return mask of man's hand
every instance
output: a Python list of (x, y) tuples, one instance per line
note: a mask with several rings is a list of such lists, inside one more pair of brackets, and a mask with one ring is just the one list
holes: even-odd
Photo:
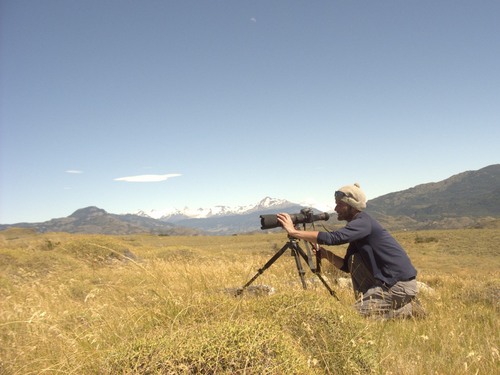
[(312, 247), (315, 255), (317, 255), (320, 259), (324, 258), (325, 253), (326, 255), (326, 250), (320, 246), (316, 244)]
[(277, 214), (277, 218), (280, 223), (284, 229), (288, 232), (288, 235), (294, 238), (305, 240), (312, 243), (317, 243), (317, 237), (319, 232), (315, 231), (307, 231), (299, 230), (295, 227), (293, 222), (289, 214), (285, 213)]
[(285, 230), (290, 234), (296, 231), (295, 227), (291, 218), (289, 214), (285, 213), (279, 213), (278, 215), (277, 213), (277, 218), (280, 223)]

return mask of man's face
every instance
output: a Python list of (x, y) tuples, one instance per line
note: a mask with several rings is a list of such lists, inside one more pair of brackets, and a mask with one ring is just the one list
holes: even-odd
[(352, 211), (350, 206), (346, 203), (342, 201), (336, 200), (336, 203), (335, 212), (337, 212), (338, 216), (337, 218), (339, 221), (350, 220), (351, 218)]

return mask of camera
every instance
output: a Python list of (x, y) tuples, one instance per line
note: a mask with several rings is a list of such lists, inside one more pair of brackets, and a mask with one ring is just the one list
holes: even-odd
[[(325, 212), (318, 214), (314, 214), (312, 209), (308, 208), (300, 210), (300, 213), (294, 214), (290, 214), (291, 219), (294, 224), (300, 224), (311, 223), (322, 220), (326, 222), (329, 218), (329, 214)], [(260, 215), (261, 225), (261, 230), (276, 228), (281, 226), (276, 214), (269, 214), (267, 215)]]

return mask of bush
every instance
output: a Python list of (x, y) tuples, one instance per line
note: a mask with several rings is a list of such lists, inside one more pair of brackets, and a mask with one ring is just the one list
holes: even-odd
[[(328, 297), (302, 293), (298, 295), (286, 294), (262, 298), (251, 298), (241, 301), (233, 297), (215, 298), (211, 296), (197, 300), (197, 307), (178, 318), (183, 321), (182, 327), (165, 323), (117, 349), (104, 367), (108, 373), (187, 374), (231, 374), (235, 373), (258, 374), (309, 374), (329, 372), (339, 374), (366, 374), (376, 367), (372, 343), (363, 332), (364, 321), (356, 316), (352, 319), (346, 319), (336, 309), (343, 309), (338, 302), (329, 301)], [(215, 310), (214, 301), (219, 301), (217, 313), (206, 313)], [(239, 309), (235, 312), (234, 305), (239, 305)]]

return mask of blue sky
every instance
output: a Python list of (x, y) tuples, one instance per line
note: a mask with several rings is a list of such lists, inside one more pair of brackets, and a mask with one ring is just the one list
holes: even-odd
[(332, 203), (335, 188), (358, 181), (371, 198), (500, 162), (500, 39), (500, 1), (395, 1), (210, 1), (46, 0), (42, 1), (6, 0), (0, 1), (0, 223), (35, 222), (67, 216), (79, 208), (94, 205), (116, 214), (154, 209), (254, 204), (266, 196), (300, 202)]

